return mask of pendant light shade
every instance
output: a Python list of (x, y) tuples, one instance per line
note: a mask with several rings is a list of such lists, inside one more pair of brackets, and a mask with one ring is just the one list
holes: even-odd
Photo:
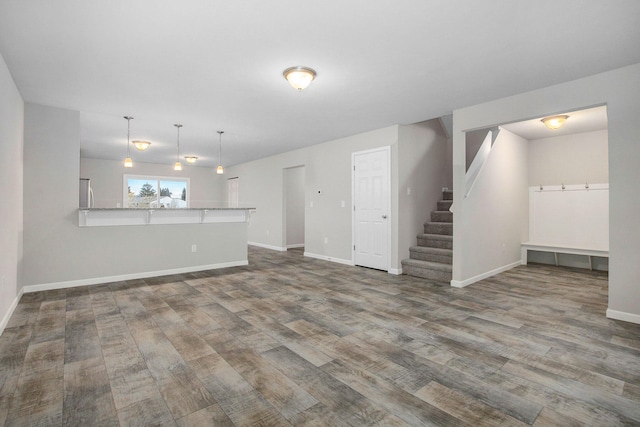
[(316, 76), (316, 72), (312, 69), (307, 67), (297, 66), (295, 67), (291, 67), (284, 70), (283, 75), (285, 79), (289, 82), (291, 86), (300, 91), (308, 87), (310, 83), (314, 80)]
[(216, 170), (217, 175), (218, 174), (222, 174), (224, 173), (224, 169), (221, 163), (222, 163), (221, 158), (221, 138), (224, 131), (217, 131), (217, 132), (219, 135), (219, 164)]
[(198, 158), (197, 156), (184, 156), (184, 157), (187, 162), (187, 163), (191, 164), (195, 163)]
[(174, 165), (174, 170), (176, 171), (180, 171), (182, 170), (182, 166), (179, 160), (180, 150), (180, 128), (183, 126), (180, 124), (174, 124), (174, 125), (177, 129), (177, 152), (176, 161)]
[(125, 159), (123, 164), (125, 168), (129, 168), (133, 167), (133, 163), (130, 154), (130, 120), (134, 118), (130, 116), (124, 116), (128, 123), (127, 138), (127, 156)]

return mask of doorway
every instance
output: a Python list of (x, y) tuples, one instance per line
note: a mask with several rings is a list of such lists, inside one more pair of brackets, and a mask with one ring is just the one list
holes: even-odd
[(239, 204), (239, 177), (235, 177), (228, 179), (227, 184), (227, 190), (228, 197), (227, 204), (228, 202), (228, 207), (233, 208), (237, 208)]
[(353, 260), (356, 265), (388, 271), (390, 264), (389, 256), (390, 233), (391, 225), (389, 217), (390, 211), (390, 147), (382, 147), (382, 148), (352, 153), (353, 175), (352, 181), (353, 189)]
[(305, 165), (283, 169), (284, 173), (283, 180), (284, 187), (283, 226), (283, 238), (285, 249), (304, 248), (305, 236)]

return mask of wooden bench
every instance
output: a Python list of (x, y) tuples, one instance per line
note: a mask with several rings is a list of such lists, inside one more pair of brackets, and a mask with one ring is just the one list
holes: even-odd
[(596, 257), (609, 258), (609, 250), (587, 248), (569, 247), (552, 244), (538, 244), (530, 242), (521, 243), (521, 263), (525, 266), (528, 262), (528, 250), (544, 252), (550, 252), (554, 254), (555, 265), (558, 266), (558, 253), (562, 254), (581, 255), (588, 256), (590, 269), (593, 269), (592, 262), (592, 257)]

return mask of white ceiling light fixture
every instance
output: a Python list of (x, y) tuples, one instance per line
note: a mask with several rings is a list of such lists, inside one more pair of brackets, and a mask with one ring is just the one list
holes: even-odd
[(176, 161), (174, 165), (174, 170), (176, 171), (180, 171), (182, 170), (182, 166), (179, 160), (180, 150), (180, 139), (179, 137), (180, 133), (180, 129), (182, 126), (182, 124), (174, 124), (174, 125), (177, 129), (177, 154)]
[(184, 156), (184, 157), (187, 162), (187, 163), (191, 164), (195, 163), (198, 158), (197, 156)]
[(315, 70), (307, 67), (300, 66), (296, 66), (285, 69), (283, 73), (284, 78), (289, 82), (291, 86), (300, 91), (308, 87), (315, 78), (316, 74)]
[(127, 156), (124, 161), (124, 166), (125, 168), (129, 168), (133, 167), (133, 163), (130, 154), (130, 121), (134, 118), (130, 116), (124, 116), (128, 123), (127, 140)]
[(216, 170), (217, 175), (218, 174), (222, 174), (224, 173), (224, 169), (222, 165), (221, 156), (221, 143), (222, 133), (223, 135), (224, 131), (217, 131), (217, 132), (219, 135), (219, 164)]
[(552, 116), (541, 119), (541, 120), (548, 128), (552, 130), (556, 130), (560, 128), (564, 125), (566, 121), (569, 117), (568, 115), (555, 115), (557, 116)]
[(140, 151), (144, 151), (148, 149), (152, 142), (139, 140), (135, 140), (132, 142), (135, 148)]

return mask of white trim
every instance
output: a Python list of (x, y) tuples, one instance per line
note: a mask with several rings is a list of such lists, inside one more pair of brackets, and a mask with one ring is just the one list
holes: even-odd
[(248, 245), (264, 248), (277, 251), (284, 252), (288, 249), (286, 247), (282, 247), (271, 245), (254, 242), (248, 242)]
[(521, 260), (517, 261), (509, 264), (467, 279), (461, 281), (455, 280), (451, 280), (450, 285), (457, 288), (462, 288), (484, 279), (495, 275), (500, 273), (511, 269), (521, 265)]
[(305, 247), (305, 244), (303, 243), (299, 243), (301, 244), (294, 244), (286, 245), (286, 249), (303, 248)]
[(333, 257), (328, 257), (330, 256), (316, 254), (308, 252), (304, 252), (304, 256), (307, 257), (338, 263), (351, 266), (354, 266), (353, 261), (351, 260), (342, 259)]
[(144, 272), (84, 279), (70, 281), (49, 283), (43, 284), (24, 286), (23, 291), (27, 293), (49, 290), (100, 284), (128, 280), (147, 278), (174, 274), (178, 274), (231, 267), (248, 265), (248, 260), (236, 261), (197, 266), (155, 271)]
[(606, 317), (611, 319), (618, 320), (638, 324), (640, 324), (640, 315), (638, 314), (623, 312), (610, 309), (606, 309)]
[(396, 275), (402, 275), (403, 273), (402, 268), (397, 269), (393, 268), (390, 268), (388, 271), (389, 274)]
[(24, 292), (24, 288), (21, 288), (16, 297), (12, 303), (7, 311), (7, 312), (0, 323), (0, 334), (1, 336), (4, 331), (4, 330), (15, 310)]

